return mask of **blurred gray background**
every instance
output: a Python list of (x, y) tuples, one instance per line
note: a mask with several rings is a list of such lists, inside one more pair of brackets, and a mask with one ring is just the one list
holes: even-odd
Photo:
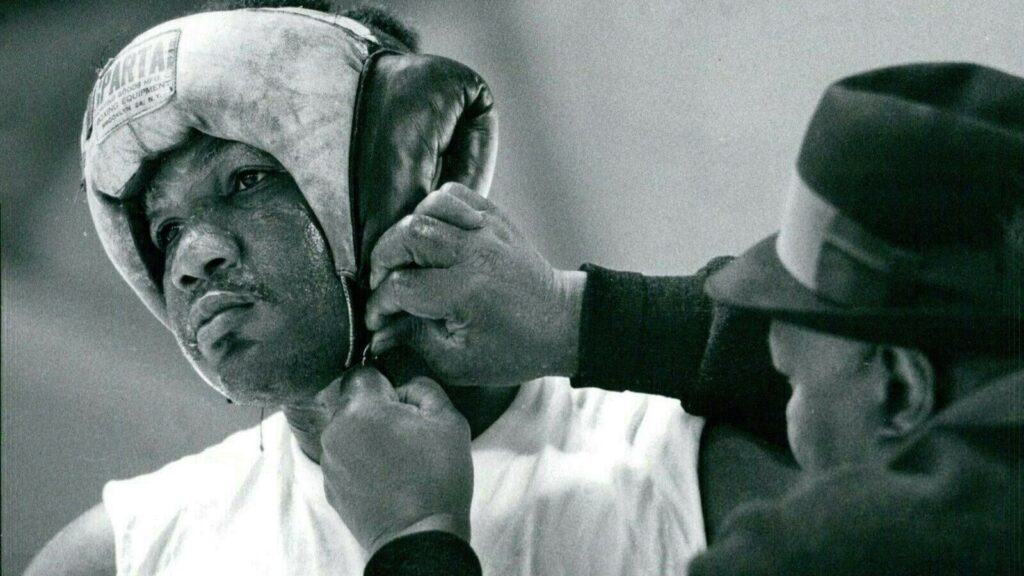
[[(796, 1), (611, 0), (588, 2), (451, 0), (442, 2), (387, 1), (421, 31), (424, 49), (469, 63), (491, 83), (501, 116), (501, 149), (492, 197), (515, 215), (543, 253), (562, 268), (586, 262), (659, 274), (689, 273), (712, 256), (740, 251), (775, 228), (780, 202), (806, 122), (825, 84), (846, 74), (897, 62), (949, 59), (977, 61), (1024, 75), (1024, 2), (1008, 0)], [(217, 441), (231, 431), (257, 424), (257, 410), (227, 405), (192, 373), (168, 335), (109, 266), (94, 233), (78, 185), (78, 130), (86, 96), (103, 57), (146, 28), (190, 8), (195, 3), (107, 0), (91, 2), (0, 2), (0, 97), (2, 250), (2, 572), (19, 574), (35, 551), (59, 528), (97, 501), (104, 481), (139, 474)]]

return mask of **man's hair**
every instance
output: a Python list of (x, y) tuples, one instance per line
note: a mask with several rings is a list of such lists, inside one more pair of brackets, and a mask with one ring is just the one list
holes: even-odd
[(377, 4), (360, 4), (353, 6), (343, 7), (331, 0), (208, 0), (198, 12), (252, 8), (269, 8), (290, 7), (303, 8), (343, 16), (359, 22), (371, 29), (385, 47), (404, 51), (419, 52), (419, 35), (415, 30), (404, 22), (390, 8)]

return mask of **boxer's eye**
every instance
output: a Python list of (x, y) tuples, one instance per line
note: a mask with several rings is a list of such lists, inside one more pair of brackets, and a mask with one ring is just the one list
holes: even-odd
[(173, 242), (177, 240), (180, 235), (182, 225), (180, 220), (171, 219), (163, 222), (155, 229), (152, 240), (155, 246), (162, 252), (166, 252)]
[(234, 178), (234, 188), (233, 192), (244, 192), (256, 186), (270, 175), (272, 171), (261, 169), (245, 169), (237, 172)]

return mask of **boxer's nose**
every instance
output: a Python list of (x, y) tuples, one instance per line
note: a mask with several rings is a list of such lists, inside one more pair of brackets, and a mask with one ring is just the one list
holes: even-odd
[(208, 280), (220, 270), (230, 268), (238, 265), (240, 250), (236, 239), (227, 231), (210, 224), (202, 223), (188, 228), (182, 233), (169, 271), (174, 286), (180, 290), (188, 290), (201, 280)]

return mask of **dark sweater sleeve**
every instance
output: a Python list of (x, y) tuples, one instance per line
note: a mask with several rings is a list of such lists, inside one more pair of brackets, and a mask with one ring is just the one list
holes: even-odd
[(789, 396), (789, 385), (772, 367), (767, 345), (768, 319), (757, 314), (713, 304), (704, 292), (704, 284), (708, 277), (729, 262), (730, 258), (715, 258), (693, 276), (669, 277), (650, 277), (635, 273), (614, 271), (588, 264), (581, 269), (588, 273), (581, 319), (579, 369), (572, 381), (574, 387), (597, 387), (614, 391), (626, 390), (678, 398), (687, 412), (723, 423), (731, 424), (781, 446), (785, 446), (785, 406)]
[(482, 576), (482, 569), (478, 559), (469, 544), (460, 538), (448, 533), (439, 531), (427, 531), (408, 535), (389, 542), (377, 551), (371, 558), (364, 571), (364, 576)]

